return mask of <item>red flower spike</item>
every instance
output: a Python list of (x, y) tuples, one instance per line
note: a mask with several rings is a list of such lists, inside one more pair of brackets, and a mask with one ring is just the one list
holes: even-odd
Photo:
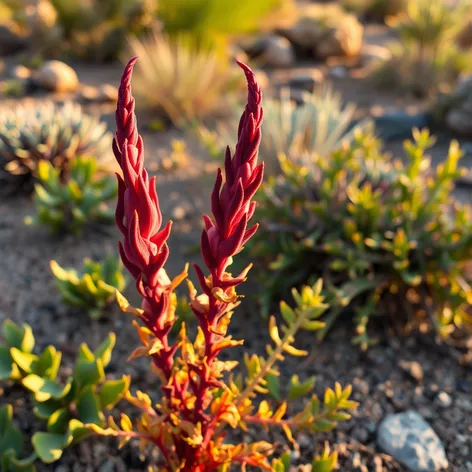
[(144, 298), (142, 305), (144, 311), (142, 318), (146, 325), (164, 345), (159, 355), (153, 355), (156, 366), (169, 375), (172, 364), (172, 356), (176, 349), (168, 345), (167, 337), (170, 327), (165, 327), (166, 315), (170, 305), (168, 286), (161, 283), (168, 277), (159, 277), (168, 256), (167, 240), (171, 230), (170, 221), (161, 231), (162, 217), (155, 187), (155, 178), (150, 179), (144, 165), (144, 151), (142, 137), (138, 134), (136, 117), (134, 112), (135, 102), (131, 92), (131, 79), (133, 67), (138, 58), (132, 58), (124, 70), (119, 90), (119, 97), (115, 116), (117, 129), (113, 147), (114, 154), (123, 172), (123, 177), (118, 175), (118, 199), (115, 216), (118, 226), (125, 240), (120, 245), (120, 254), (124, 264), (136, 281), (138, 290)]

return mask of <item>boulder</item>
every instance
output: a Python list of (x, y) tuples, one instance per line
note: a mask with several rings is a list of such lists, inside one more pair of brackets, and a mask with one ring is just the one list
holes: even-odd
[(335, 5), (322, 8), (306, 8), (302, 13), (301, 17), (294, 27), (283, 31), (283, 35), (290, 41), (299, 55), (313, 57), (323, 59), (340, 56), (353, 57), (359, 55), (362, 46), (363, 38), (363, 26), (354, 15), (347, 13)]
[(79, 79), (74, 69), (63, 62), (55, 60), (45, 62), (35, 73), (33, 77), (38, 86), (46, 90), (57, 92), (71, 92), (76, 90), (79, 85)]
[(269, 67), (280, 68), (290, 67), (295, 61), (295, 52), (293, 47), (290, 42), (285, 38), (275, 34), (271, 34), (259, 38), (255, 41), (243, 47), (243, 49), (249, 57), (258, 61), (261, 65)]
[(401, 413), (388, 415), (381, 423), (378, 429), (377, 438), (377, 443), (380, 448), (406, 467), (410, 472), (433, 472), (447, 470), (449, 464), (445, 452), (444, 446), (438, 436), (430, 426), (417, 412), (411, 410)]

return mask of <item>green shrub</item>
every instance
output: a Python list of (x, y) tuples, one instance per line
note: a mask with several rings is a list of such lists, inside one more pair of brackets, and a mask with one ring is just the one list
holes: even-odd
[[(368, 121), (363, 121), (354, 126), (353, 121), (356, 108), (352, 103), (343, 104), (341, 96), (328, 86), (312, 92), (303, 92), (303, 102), (298, 105), (290, 98), (290, 89), (282, 89), (279, 99), (265, 99), (264, 116), (262, 127), (263, 132), (260, 146), (260, 154), (265, 163), (265, 173), (276, 174), (280, 168), (277, 156), (288, 155), (302, 164), (314, 154), (326, 155), (340, 146), (342, 142), (351, 142), (357, 130), (366, 128), (370, 125)], [(228, 142), (234, 150), (235, 137), (230, 134), (229, 130), (237, 127), (237, 122), (235, 117), (230, 127), (221, 126), (215, 131), (211, 131), (201, 125), (198, 129), (199, 136), (202, 143), (209, 151), (212, 156), (220, 156)]]
[(192, 38), (192, 42), (211, 44), (217, 46), (225, 43), (228, 37), (253, 32), (258, 29), (270, 13), (291, 2), (287, 0), (230, 0), (223, 2), (216, 0), (160, 0), (158, 4), (158, 14), (163, 23), (165, 31), (171, 35), (186, 33)]
[(232, 91), (239, 85), (239, 78), (235, 82), (230, 69), (219, 60), (213, 49), (192, 43), (191, 38), (182, 36), (173, 38), (156, 34), (143, 40), (136, 38), (130, 38), (128, 56), (139, 56), (140, 60), (135, 67), (133, 85), (138, 105), (159, 110), (176, 126), (183, 126), (195, 120), (199, 120), (211, 114), (222, 113), (227, 105)]
[[(6, 319), (2, 329), (4, 344), (0, 346), (0, 379), (17, 382), (32, 393), (35, 415), (46, 422), (47, 430), (33, 433), (32, 442), (36, 455), (24, 462), (25, 466), (30, 465), (38, 456), (44, 463), (51, 463), (59, 459), (66, 447), (92, 434), (91, 425), (103, 426), (105, 420), (103, 411), (113, 407), (127, 392), (130, 379), (125, 376), (117, 380), (106, 380), (104, 370), (110, 362), (115, 342), (115, 336), (112, 332), (98, 347), (94, 353), (85, 343), (80, 346), (72, 375), (63, 383), (57, 379), (62, 355), (52, 346), (47, 346), (39, 356), (33, 353), (35, 340), (30, 326), (25, 324), (21, 327)], [(0, 413), (0, 454), (7, 454), (7, 459), (15, 464), (15, 456), (11, 449), (21, 454), (21, 449), (17, 447), (17, 440), (11, 435), (2, 442), (2, 415), (9, 413), (4, 411)], [(11, 468), (5, 470), (35, 470), (30, 468), (20, 469)]]
[(405, 12), (407, 8), (408, 0), (342, 0), (342, 6), (347, 10), (363, 16), (368, 19), (379, 21), (383, 21), (389, 17), (397, 15)]
[(108, 206), (108, 202), (114, 199), (117, 193), (116, 180), (108, 174), (97, 180), (97, 162), (94, 158), (78, 157), (71, 162), (70, 169), (70, 175), (66, 182), (61, 182), (60, 169), (56, 169), (49, 161), (41, 161), (38, 166), (38, 173), (39, 183), (35, 184), (34, 202), (36, 207), (36, 216), (27, 218), (25, 223), (48, 226), (53, 233), (63, 231), (80, 232), (86, 223), (95, 222), (111, 222), (113, 218), (113, 212)]
[(117, 59), (125, 46), (127, 36), (142, 34), (151, 30), (155, 22), (156, 0), (93, 0), (85, 2), (80, 0), (50, 0), (58, 15), (58, 21), (63, 33), (63, 40), (62, 47), (65, 52), (82, 58), (101, 62)]
[(366, 327), (371, 316), (389, 312), (400, 318), (413, 314), (431, 319), (441, 335), (447, 336), (455, 327), (471, 322), (467, 310), (470, 301), (470, 276), (466, 269), (472, 255), (472, 226), (469, 207), (456, 202), (451, 194), (454, 181), (461, 173), (457, 165), (461, 154), (456, 142), (452, 143), (447, 160), (434, 171), (430, 170), (430, 159), (424, 154), (434, 141), (427, 132), (414, 130), (414, 141), (405, 143), (407, 163), (392, 159), (381, 151), (380, 143), (371, 134), (357, 133), (352, 146), (344, 146), (327, 156), (313, 155), (310, 165), (301, 166), (286, 158), (281, 159), (283, 175), (268, 182), (263, 188), (259, 216), (263, 221), (249, 253), (258, 256), (271, 269), (262, 275), (267, 289), (261, 301), (265, 312), (269, 312), (273, 297), (283, 297), (286, 286), (299, 285), (309, 280), (324, 276), (326, 301), (331, 307), (325, 319), (326, 326), (320, 332), (323, 336), (342, 311), (353, 313), (357, 331), (355, 342), (367, 347), (371, 341), (367, 334)]
[(4, 405), (0, 407), (0, 470), (3, 472), (35, 472), (35, 468), (33, 464), (37, 456), (34, 454), (24, 459), (19, 459), (18, 456), (22, 455), (24, 448), (24, 439), (22, 433), (13, 424), (13, 411), (11, 405)]
[(122, 270), (122, 265), (120, 259), (113, 254), (109, 254), (102, 262), (95, 262), (88, 258), (84, 259), (83, 267), (79, 274), (74, 268), (64, 269), (54, 260), (50, 262), (50, 266), (53, 273), (57, 280), (57, 285), (64, 303), (73, 307), (84, 308), (93, 319), (98, 319), (103, 315), (103, 311), (115, 298), (115, 293), (117, 289), (120, 291), (124, 290), (126, 283)]
[(405, 14), (391, 19), (388, 23), (393, 27), (399, 38), (398, 42), (391, 44), (392, 58), (380, 66), (376, 73), (378, 84), (390, 87), (394, 85), (408, 90), (419, 96), (424, 96), (454, 83), (460, 73), (471, 71), (471, 53), (460, 49), (456, 43), (456, 37), (459, 31), (465, 26), (468, 17), (467, 12), (471, 10), (471, 5), (466, 1), (461, 0), (457, 6), (452, 7), (442, 0), (413, 0), (408, 2)]
[(71, 161), (78, 155), (95, 155), (100, 158), (105, 157), (111, 144), (111, 136), (106, 130), (106, 125), (95, 118), (84, 113), (79, 105), (69, 102), (60, 107), (51, 102), (41, 102), (33, 105), (29, 104), (17, 106), (11, 109), (5, 107), (0, 116), (0, 187), (8, 186), (15, 190), (26, 185), (27, 189), (32, 189), (32, 177), (37, 176), (38, 165), (40, 161), (47, 161), (52, 163), (54, 167), (60, 170), (61, 177), (66, 177)]

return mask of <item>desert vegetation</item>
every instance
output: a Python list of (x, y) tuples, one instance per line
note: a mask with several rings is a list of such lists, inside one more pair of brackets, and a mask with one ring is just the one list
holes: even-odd
[(7, 472), (149, 471), (195, 472), (261, 470), (280, 472), (376, 471), (465, 472), (472, 470), (472, 243), (470, 173), (472, 150), (472, 8), (466, 0), (340, 0), (308, 2), (293, 0), (0, 0), (0, 470)]

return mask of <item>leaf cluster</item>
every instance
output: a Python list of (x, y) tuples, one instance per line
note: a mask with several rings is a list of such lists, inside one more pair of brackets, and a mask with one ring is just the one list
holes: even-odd
[(60, 170), (55, 168), (49, 161), (41, 161), (38, 165), (38, 175), (39, 183), (35, 184), (34, 201), (37, 213), (35, 217), (26, 219), (26, 224), (45, 225), (54, 233), (65, 231), (76, 232), (81, 232), (86, 224), (92, 222), (113, 222), (113, 211), (108, 207), (108, 203), (116, 197), (117, 191), (116, 181), (112, 176), (106, 175), (97, 180), (97, 162), (94, 158), (78, 157), (70, 164), (70, 174), (66, 182), (61, 182)]
[(50, 262), (50, 267), (57, 281), (57, 286), (64, 303), (73, 307), (85, 309), (93, 319), (98, 319), (103, 315), (103, 311), (115, 298), (115, 294), (116, 290), (123, 291), (126, 285), (126, 280), (123, 274), (123, 268), (120, 259), (111, 253), (102, 262), (96, 262), (88, 258), (84, 259), (82, 270), (79, 272), (73, 268), (63, 268), (54, 260)]
[(391, 87), (392, 83), (420, 96), (424, 96), (441, 88), (441, 85), (453, 84), (459, 75), (470, 70), (470, 52), (461, 49), (456, 42), (457, 35), (467, 22), (468, 14), (471, 10), (469, 2), (461, 1), (453, 6), (442, 0), (413, 0), (407, 2), (406, 10), (403, 14), (389, 20), (388, 24), (394, 28), (399, 40), (391, 45), (392, 58), (380, 66), (375, 74), (380, 84)]
[[(209, 392), (204, 404), (194, 411), (196, 397), (192, 393), (164, 395), (155, 406), (145, 392), (137, 392), (136, 396), (128, 395), (127, 399), (141, 410), (141, 416), (134, 426), (130, 417), (122, 414), (119, 424), (110, 418), (107, 429), (95, 426), (94, 430), (100, 434), (119, 437), (122, 445), (131, 438), (139, 438), (142, 448), (154, 446), (157, 437), (165, 452), (166, 460), (174, 471), (185, 465), (179, 461), (173, 445), (179, 438), (197, 451), (202, 464), (207, 464), (209, 470), (229, 470), (230, 464), (250, 465), (266, 470), (277, 471), (282, 470), (283, 459), (270, 463), (268, 459), (273, 453), (274, 445), (263, 441), (246, 444), (232, 444), (224, 440), (226, 429), (233, 428), (247, 430), (250, 425), (258, 425), (264, 428), (277, 427), (282, 428), (290, 442), (294, 442), (293, 432), (302, 430), (312, 433), (332, 430), (339, 421), (346, 421), (352, 416), (347, 412), (358, 405), (349, 399), (351, 387), (342, 388), (338, 383), (334, 389), (326, 389), (323, 401), (313, 394), (303, 410), (291, 416), (287, 415), (288, 403), (277, 398), (274, 403), (271, 396), (276, 398), (273, 379), (280, 375), (276, 364), (284, 359), (285, 355), (304, 356), (308, 353), (294, 346), (295, 336), (299, 329), (320, 330), (324, 325), (319, 319), (326, 309), (321, 292), (321, 281), (312, 286), (304, 286), (300, 292), (293, 290), (295, 309), (281, 302), (281, 323), (271, 318), (269, 330), (272, 342), (266, 346), (267, 356), (246, 355), (242, 373), (232, 374), (238, 363), (230, 360), (224, 361), (217, 359), (211, 364), (209, 377), (214, 385)], [(194, 340), (190, 340), (182, 323), (178, 355), (174, 361), (170, 384), (195, 382), (195, 375), (206, 363), (204, 336), (200, 327)], [(131, 357), (156, 355), (164, 346), (147, 328), (142, 327), (135, 324), (144, 347), (135, 350)], [(289, 389), (289, 400), (310, 394), (314, 386), (314, 380), (300, 383), (294, 376)], [(240, 345), (241, 341), (234, 340), (225, 334), (229, 320), (225, 319), (218, 325), (218, 332), (222, 336), (214, 347), (220, 349)], [(313, 466), (326, 468), (313, 470), (333, 470), (337, 456), (328, 452), (321, 457), (314, 459)], [(202, 436), (202, 423), (188, 420), (192, 411), (198, 416), (210, 418), (209, 430), (212, 436)], [(124, 310), (140, 317), (140, 309), (132, 308), (121, 295), (119, 299)], [(194, 289), (190, 283), (191, 298)]]
[(457, 165), (462, 154), (456, 142), (452, 142), (447, 159), (434, 170), (426, 153), (435, 141), (427, 131), (414, 130), (414, 140), (405, 142), (406, 164), (382, 153), (380, 142), (368, 133), (357, 133), (355, 142), (323, 157), (313, 156), (310, 164), (302, 167), (286, 157), (281, 160), (283, 176), (266, 184), (261, 195), (263, 203), (258, 211), (263, 223), (251, 248), (251, 254), (267, 262), (271, 270), (262, 276), (267, 289), (261, 301), (266, 314), (270, 309), (273, 298), (282, 293), (287, 285), (298, 285), (323, 275), (326, 285), (325, 295), (330, 308), (325, 319), (326, 325), (319, 333), (322, 337), (343, 310), (353, 313), (357, 331), (355, 341), (366, 348), (371, 342), (366, 331), (367, 322), (372, 316), (387, 312), (416, 314), (423, 318), (429, 315), (440, 333), (445, 336), (457, 327), (471, 322), (470, 316), (467, 312), (471, 294), (470, 275), (467, 269), (472, 253), (470, 208), (457, 202), (452, 195), (455, 179), (463, 173)]
[[(31, 465), (37, 457), (45, 463), (52, 463), (61, 457), (64, 449), (74, 442), (79, 441), (93, 432), (89, 424), (104, 425), (103, 410), (111, 408), (125, 395), (129, 386), (129, 378), (125, 376), (118, 380), (106, 380), (105, 369), (109, 364), (116, 337), (111, 333), (93, 353), (85, 343), (80, 346), (72, 375), (63, 381), (59, 377), (62, 354), (52, 346), (48, 346), (39, 354), (33, 353), (35, 341), (30, 325), (19, 326), (8, 320), (3, 323), (2, 331), (4, 342), (0, 347), (0, 380), (16, 382), (32, 393), (35, 415), (46, 422), (46, 430), (33, 433), (32, 442), (35, 454), (30, 460)], [(19, 454), (21, 450), (17, 445), (16, 435), (12, 434), (5, 442), (4, 451), (12, 449)], [(14, 456), (10, 451), (8, 455), (14, 460)]]
[(106, 128), (106, 124), (83, 112), (81, 107), (77, 103), (67, 102), (61, 106), (48, 101), (39, 103), (19, 105), (11, 109), (5, 109), (0, 118), (0, 182), (12, 191), (21, 189), (32, 190), (33, 177), (37, 177), (39, 162), (43, 160), (49, 161), (54, 167), (60, 171), (61, 178), (65, 178), (69, 170), (71, 160), (78, 155), (95, 155), (101, 158), (106, 155), (111, 141), (111, 137)]

